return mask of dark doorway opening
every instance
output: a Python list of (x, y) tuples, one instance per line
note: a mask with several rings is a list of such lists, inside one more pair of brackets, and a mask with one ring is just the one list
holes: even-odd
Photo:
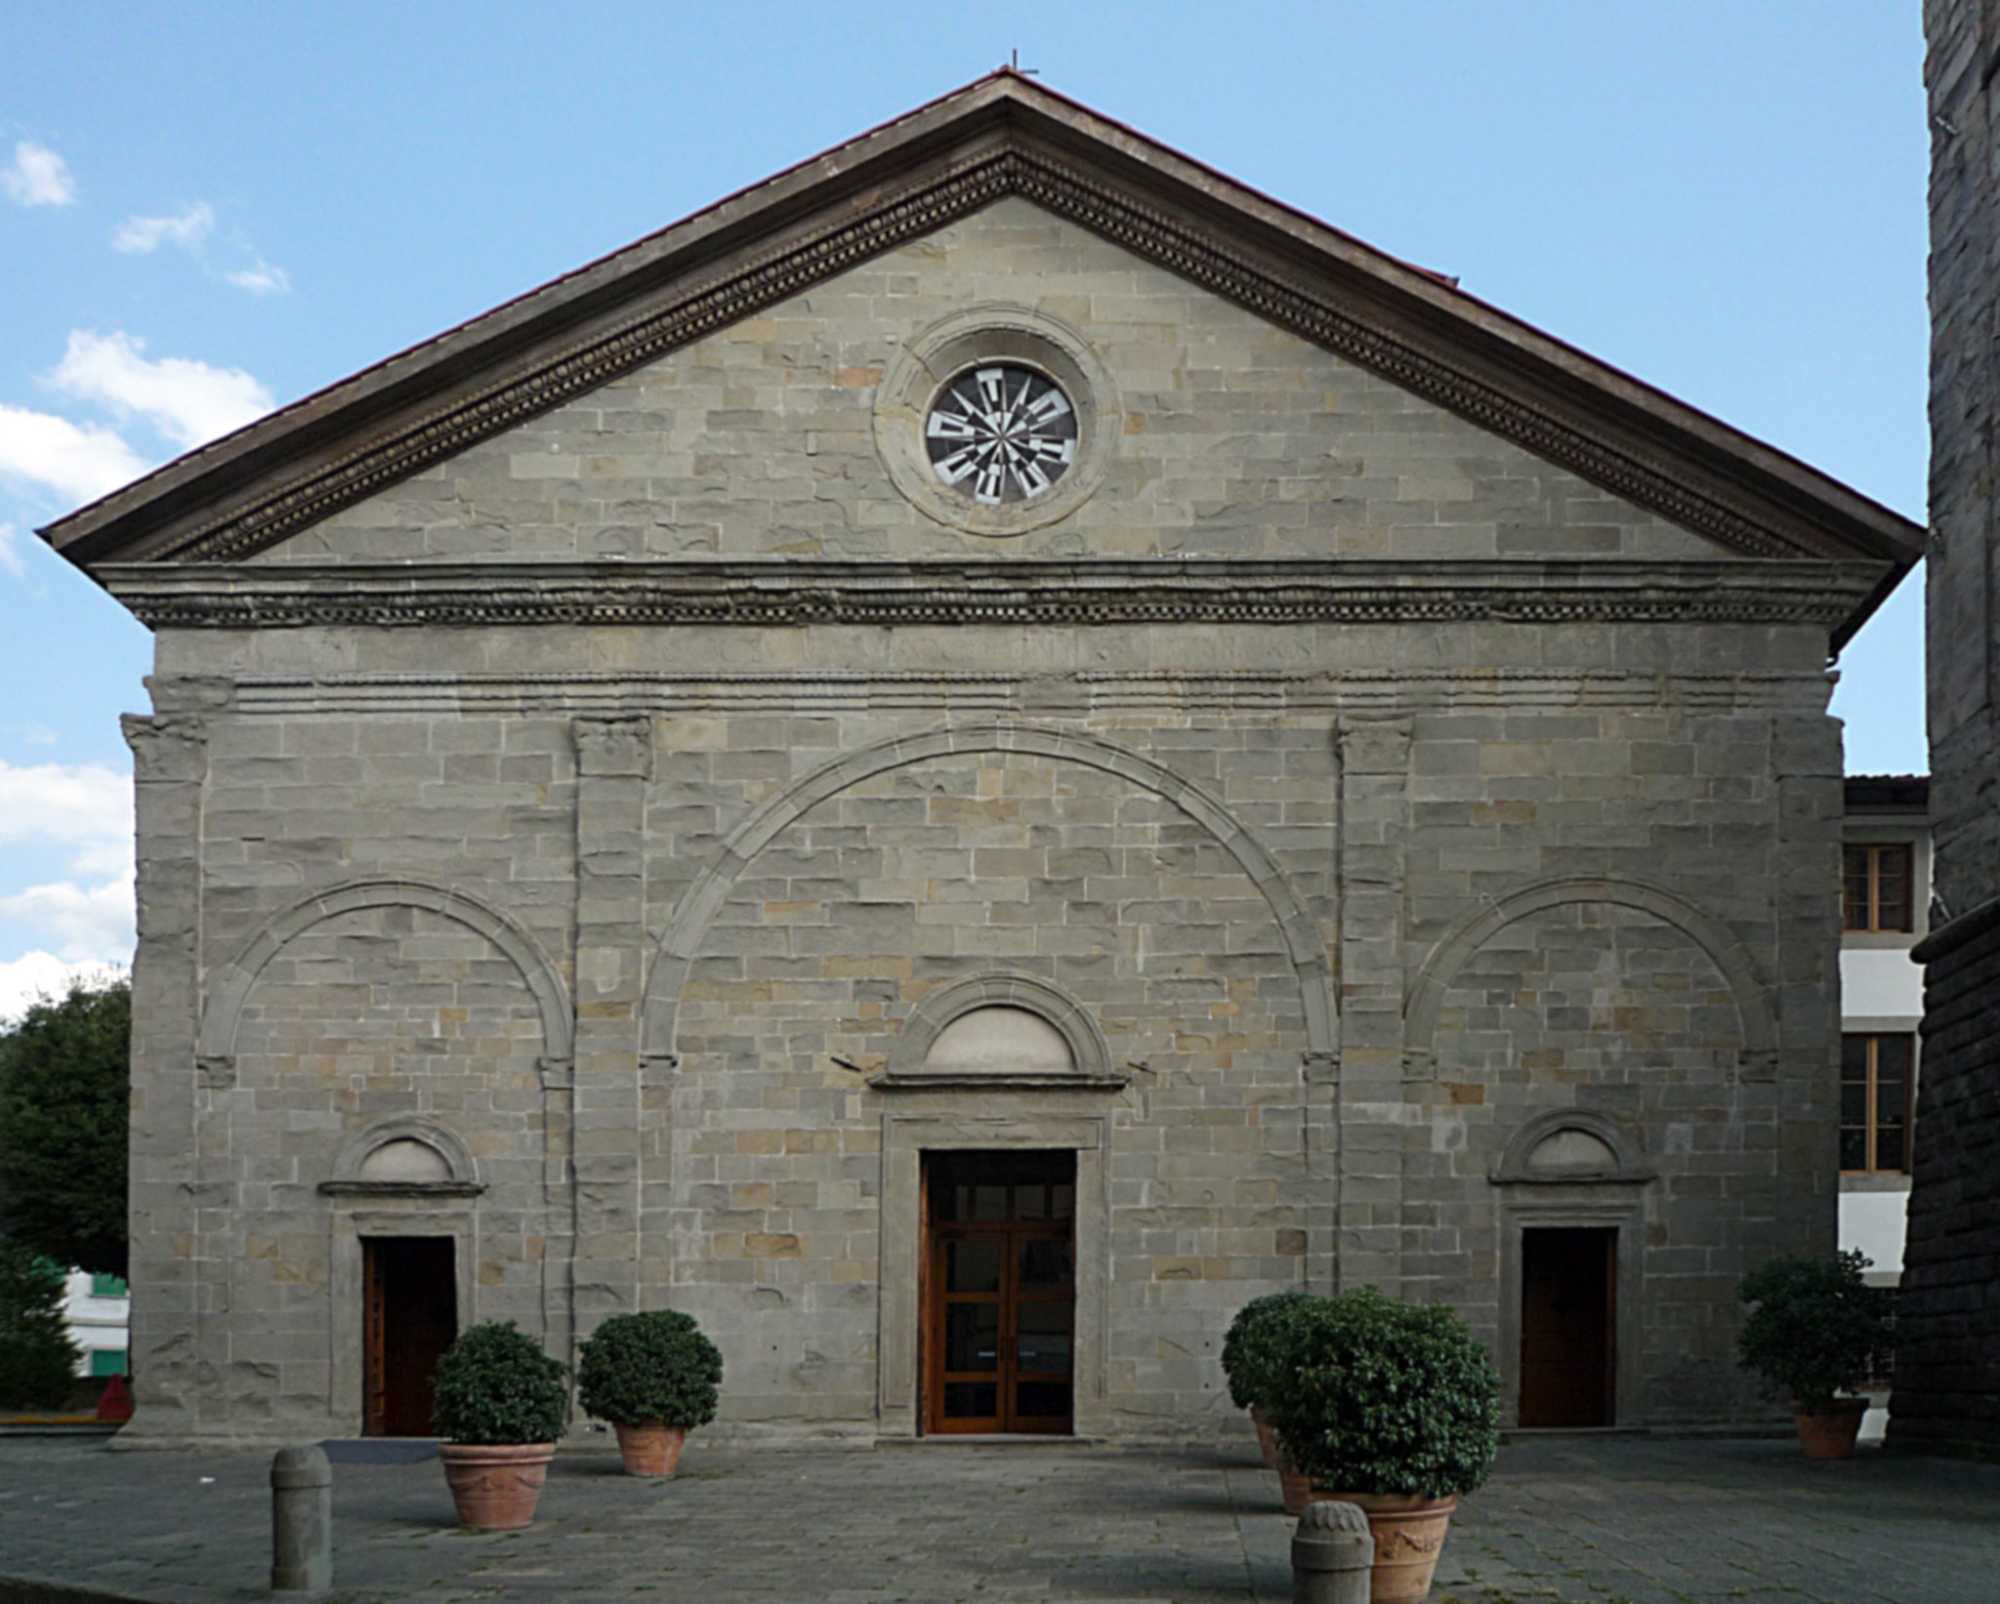
[(457, 1335), (455, 1240), (449, 1236), (363, 1238), (365, 1433), (370, 1436), (427, 1436), (432, 1434), (433, 1381), (437, 1361)]
[(942, 1152), (925, 1154), (925, 1234), (922, 1337), (924, 1425), (926, 1432), (1067, 1434), (1073, 1430), (1074, 1234), (1076, 1157), (1073, 1151)]
[(1519, 1424), (1523, 1427), (1601, 1427), (1615, 1424), (1615, 1376), (1616, 1228), (1525, 1229), (1522, 1239), (1522, 1315), (1520, 1361)]

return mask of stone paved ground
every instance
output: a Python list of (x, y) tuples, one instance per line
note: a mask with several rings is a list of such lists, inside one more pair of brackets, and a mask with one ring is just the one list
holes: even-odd
[[(457, 1532), (437, 1463), (336, 1466), (338, 1601), (597, 1600), (862, 1604), (1051, 1601), (1277, 1604), (1289, 1598), (1288, 1523), (1276, 1509), (1276, 1481), (1246, 1453), (1143, 1453), (1084, 1447), (925, 1446), (872, 1452), (691, 1449), (678, 1480), (652, 1485), (622, 1477), (612, 1456), (569, 1455), (556, 1463), (535, 1529), (508, 1537)], [(2000, 1599), (2000, 1468), (1869, 1455), (1848, 1465), (1806, 1465), (1785, 1442), (1569, 1441), (1515, 1445), (1456, 1522), (1433, 1604), (1696, 1604), (1738, 1600), (1817, 1604), (1973, 1604)], [(260, 1454), (114, 1454), (91, 1442), (0, 1438), (0, 1577), (42, 1578), (173, 1604), (227, 1604), (268, 1595), (268, 1457)], [(0, 1604), (27, 1596), (0, 1581)]]

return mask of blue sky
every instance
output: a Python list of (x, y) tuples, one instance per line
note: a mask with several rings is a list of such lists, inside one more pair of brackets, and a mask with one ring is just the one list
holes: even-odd
[[(129, 957), (129, 762), (116, 715), (144, 708), (150, 637), (31, 532), (128, 475), (445, 328), (985, 72), (1015, 52), (1053, 87), (1405, 259), (1460, 276), (1468, 290), (1920, 518), (1925, 476), (1925, 131), (1917, 6), (1874, 0), (1685, 0), (1669, 8), (1620, 0), (1394, 0), (1214, 6), (1107, 3), (1016, 10), (905, 4), (337, 4), (133, 6), (70, 1), (0, 9), (0, 1006), (71, 964)], [(1850, 771), (1922, 770), (1921, 601), (1914, 578), (1846, 652), (1835, 710), (1847, 720)]]

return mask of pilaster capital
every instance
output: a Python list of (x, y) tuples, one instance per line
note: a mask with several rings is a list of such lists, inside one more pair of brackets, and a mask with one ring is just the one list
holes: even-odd
[(1307, 1050), (1302, 1055), (1302, 1073), (1306, 1086), (1337, 1086), (1340, 1074), (1340, 1053), (1336, 1050)]
[(571, 722), (577, 753), (579, 774), (589, 777), (651, 778), (654, 752), (653, 725), (649, 715), (601, 717), (579, 717)]
[(1407, 772), (1414, 721), (1407, 714), (1379, 717), (1351, 717), (1342, 719), (1336, 732), (1342, 762), (1347, 771), (1354, 774), (1401, 775)]
[(152, 716), (129, 714), (121, 716), (121, 729), (134, 754), (135, 776), (140, 783), (154, 782), (177, 783), (201, 782), (206, 776), (206, 725), (198, 718), (175, 715)]

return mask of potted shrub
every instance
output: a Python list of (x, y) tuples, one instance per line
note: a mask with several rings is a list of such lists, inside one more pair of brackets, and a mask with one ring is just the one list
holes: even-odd
[(628, 1474), (659, 1478), (675, 1473), (687, 1431), (711, 1421), (716, 1411), (723, 1366), (721, 1354), (690, 1316), (673, 1310), (614, 1316), (604, 1321), (579, 1350), (579, 1401), (586, 1412), (613, 1424)]
[(1750, 1306), (1739, 1333), (1739, 1364), (1761, 1378), (1767, 1391), (1790, 1406), (1805, 1457), (1825, 1459), (1851, 1458), (1867, 1400), (1856, 1395), (1885, 1359), (1892, 1346), (1892, 1314), (1888, 1292), (1867, 1286), (1863, 1273), (1872, 1261), (1856, 1249), (1831, 1256), (1779, 1256), (1741, 1278), (1739, 1300)]
[(1251, 1413), (1267, 1469), (1280, 1469), (1280, 1458), (1274, 1436), (1258, 1404), (1263, 1379), (1278, 1353), (1277, 1328), (1284, 1313), (1300, 1304), (1312, 1301), (1312, 1295), (1294, 1290), (1255, 1297), (1237, 1312), (1225, 1336), (1220, 1357), (1232, 1402)]
[(543, 1353), (536, 1342), (510, 1322), (476, 1325), (463, 1332), (439, 1360), (435, 1376), (434, 1426), (441, 1438), (439, 1453), (463, 1525), (477, 1530), (515, 1530), (529, 1526), (567, 1414), (566, 1368)]
[(1448, 1307), (1404, 1305), (1365, 1287), (1300, 1307), (1285, 1314), (1278, 1336), (1285, 1349), (1266, 1381), (1261, 1403), (1290, 1461), (1311, 1480), (1312, 1496), (1356, 1503), (1366, 1512), (1377, 1547), (1370, 1596), (1377, 1604), (1425, 1598), (1458, 1496), (1478, 1488), (1490, 1470), (1498, 1445), (1498, 1378), (1487, 1351)]

